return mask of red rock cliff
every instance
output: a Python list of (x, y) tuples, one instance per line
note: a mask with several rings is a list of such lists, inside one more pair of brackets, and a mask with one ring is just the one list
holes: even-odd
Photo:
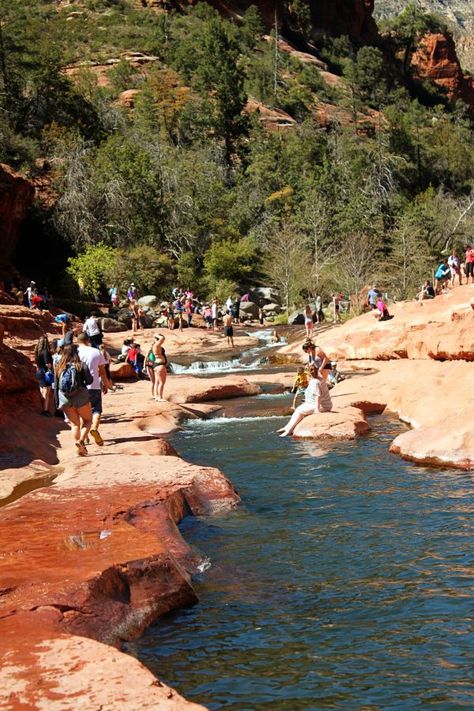
[(14, 172), (9, 166), (0, 163), (0, 274), (10, 266), (10, 259), (18, 239), (20, 225), (33, 201), (35, 189), (30, 182)]
[(469, 107), (471, 112), (474, 113), (474, 87), (473, 78), (463, 74), (457, 54), (454, 40), (450, 34), (430, 34), (423, 38), (417, 51), (412, 58), (412, 67), (419, 77), (429, 79), (437, 85), (445, 90), (450, 101), (454, 102), (461, 98)]

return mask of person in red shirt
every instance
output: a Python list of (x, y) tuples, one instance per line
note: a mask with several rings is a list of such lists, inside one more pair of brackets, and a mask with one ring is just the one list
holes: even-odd
[(471, 283), (474, 283), (474, 250), (469, 243), (466, 247), (465, 261), (465, 265), (466, 283), (469, 283), (469, 277), (471, 277)]

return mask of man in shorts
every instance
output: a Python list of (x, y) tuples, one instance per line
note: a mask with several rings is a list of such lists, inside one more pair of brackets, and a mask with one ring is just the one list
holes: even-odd
[(469, 243), (466, 247), (465, 264), (466, 284), (470, 283), (469, 282), (469, 277), (471, 277), (471, 283), (474, 283), (474, 250)]
[(107, 394), (107, 379), (105, 367), (107, 363), (105, 358), (99, 350), (91, 346), (89, 338), (85, 332), (78, 334), (78, 354), (81, 361), (87, 365), (91, 374), (93, 379), (91, 384), (87, 385), (92, 411), (92, 426), (90, 433), (97, 445), (102, 446), (103, 440), (99, 432), (100, 423), (102, 411), (102, 393)]
[(227, 339), (227, 345), (234, 348), (233, 332), (233, 328), (232, 323), (233, 323), (233, 319), (232, 315), (229, 310), (227, 310), (223, 320), (224, 330), (224, 334)]

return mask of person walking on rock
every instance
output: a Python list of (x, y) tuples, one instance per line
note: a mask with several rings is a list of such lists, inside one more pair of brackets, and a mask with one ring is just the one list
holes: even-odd
[(89, 339), (91, 346), (98, 349), (103, 340), (101, 329), (99, 323), (100, 312), (94, 310), (84, 323), (83, 330), (87, 335)]
[(103, 440), (99, 432), (100, 423), (102, 412), (102, 393), (106, 394), (108, 390), (107, 385), (108, 381), (105, 368), (106, 364), (106, 360), (99, 350), (91, 346), (90, 341), (86, 333), (82, 332), (78, 337), (78, 355), (81, 362), (86, 365), (92, 377), (92, 381), (87, 386), (92, 413), (92, 426), (90, 433), (97, 445), (102, 446)]
[(63, 411), (69, 423), (71, 424), (78, 456), (87, 456), (87, 449), (85, 444), (92, 424), (92, 413), (88, 387), (94, 380), (86, 364), (80, 360), (76, 346), (72, 344), (64, 347), (59, 361), (55, 369), (55, 387), (56, 409)]
[(213, 328), (214, 332), (218, 330), (218, 303), (217, 298), (212, 299), (211, 309), (211, 313)]
[(165, 338), (162, 334), (155, 334), (152, 344), (146, 358), (146, 366), (150, 379), (152, 387), (152, 397), (157, 401), (166, 401), (163, 396), (167, 375), (167, 357), (163, 345)]
[(333, 324), (339, 323), (341, 322), (340, 313), (340, 302), (343, 296), (339, 293), (334, 293), (332, 298), (333, 320)]
[(127, 297), (130, 302), (134, 302), (138, 300), (138, 290), (134, 283), (131, 283), (127, 292)]
[(48, 338), (45, 336), (41, 336), (38, 341), (34, 352), (36, 367), (36, 379), (38, 380), (43, 407), (41, 414), (48, 417), (52, 416), (50, 409), (52, 389), (52, 385), (54, 380), (53, 367), (53, 360)]
[(312, 365), (309, 370), (310, 380), (305, 392), (305, 400), (303, 404), (297, 407), (289, 421), (285, 427), (277, 431), (282, 438), (292, 434), (297, 424), (307, 416), (319, 412), (330, 412), (332, 409), (332, 403), (327, 384), (319, 374), (316, 366)]
[(227, 339), (227, 345), (234, 348), (234, 344), (233, 335), (234, 335), (232, 323), (233, 323), (233, 318), (231, 313), (228, 310), (225, 315), (223, 320), (224, 330), (224, 335)]
[(466, 284), (470, 283), (469, 282), (469, 277), (471, 277), (471, 283), (474, 283), (474, 250), (469, 243), (466, 247), (465, 260), (465, 264)]
[(313, 320), (313, 312), (309, 304), (305, 305), (304, 318), (306, 333), (306, 338), (310, 340), (312, 336), (314, 323)]
[(322, 298), (319, 294), (318, 296), (317, 294), (315, 302), (316, 310), (316, 323), (319, 324), (323, 322), (325, 317), (324, 318), (324, 314), (322, 306)]
[(451, 286), (454, 288), (456, 276), (460, 287), (462, 283), (461, 264), (454, 248), (448, 258), (448, 265), (450, 269), (451, 275)]

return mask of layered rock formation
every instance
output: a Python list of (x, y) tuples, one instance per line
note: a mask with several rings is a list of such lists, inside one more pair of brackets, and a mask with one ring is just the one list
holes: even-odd
[(19, 237), (20, 226), (27, 212), (33, 201), (35, 191), (32, 183), (22, 177), (6, 165), (0, 163), (0, 279), (4, 273), (8, 276), (11, 266), (11, 257)]
[(430, 34), (422, 39), (418, 49), (412, 58), (412, 67), (416, 75), (421, 78), (428, 79), (445, 91), (448, 98), (453, 103), (459, 99), (463, 100), (474, 114), (474, 81), (472, 76), (463, 74), (456, 52), (456, 46), (452, 36), (448, 34)]
[[(463, 69), (474, 71), (474, 5), (471, 0), (417, 0), (417, 5), (428, 11), (446, 19), (447, 23), (452, 30), (456, 39), (456, 45)], [(404, 0), (375, 0), (374, 16), (378, 19), (383, 19), (397, 16), (408, 4)]]

